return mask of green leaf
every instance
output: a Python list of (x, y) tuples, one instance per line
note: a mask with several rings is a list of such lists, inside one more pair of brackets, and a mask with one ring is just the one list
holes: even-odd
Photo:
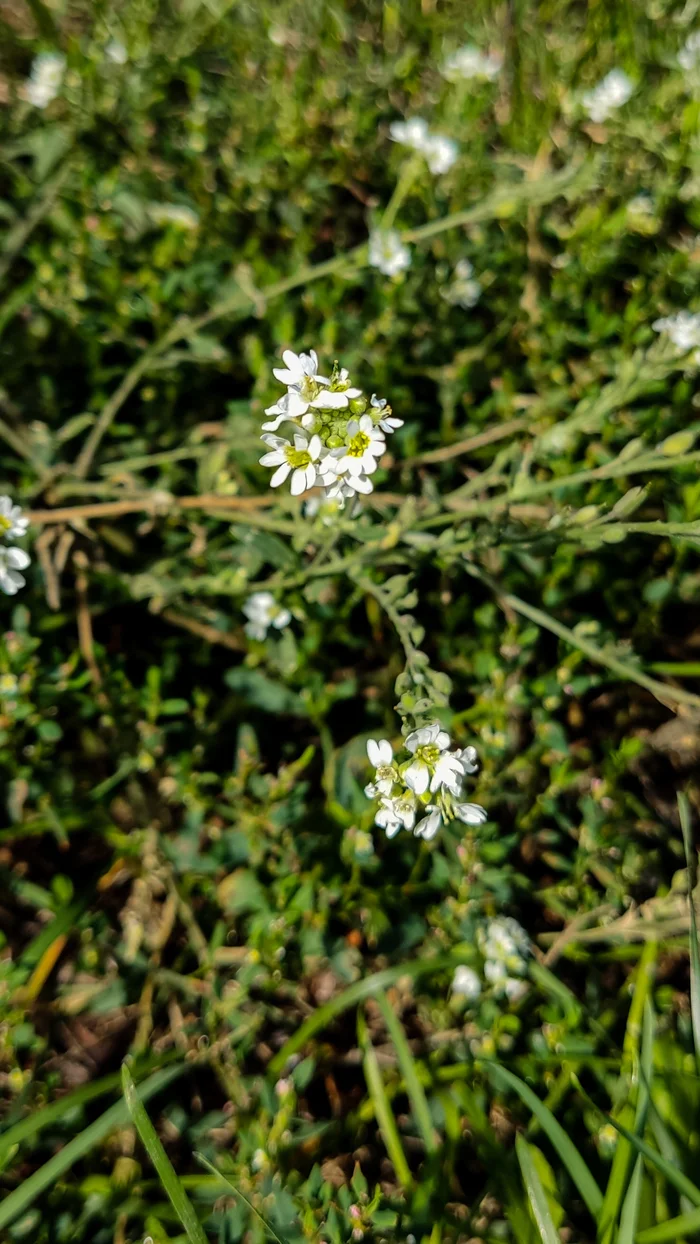
[(665, 1222), (638, 1232), (636, 1236), (636, 1244), (675, 1244), (686, 1235), (692, 1235), (700, 1230), (700, 1209), (696, 1209)]
[[(53, 1187), (64, 1173), (94, 1150), (109, 1134), (128, 1124), (130, 1116), (126, 1103), (120, 1100), (64, 1146), (46, 1163), (6, 1196), (0, 1205), (0, 1229), (5, 1227), (21, 1214), (48, 1188)], [(186, 1070), (186, 1066), (180, 1065), (174, 1068), (158, 1071), (140, 1086), (141, 1099), (146, 1100), (170, 1084)]]
[(287, 1244), (287, 1242), (253, 1204), (238, 1187), (215, 1167), (200, 1153), (195, 1153), (197, 1160), (223, 1183), (234, 1195), (244, 1202), (251, 1212), (262, 1224), (268, 1233), (280, 1244)]
[(690, 959), (690, 1007), (696, 1064), (700, 1072), (700, 948), (698, 942), (698, 932), (694, 898), (694, 891), (697, 880), (697, 858), (693, 849), (689, 802), (685, 793), (679, 792), (677, 798), (687, 866), (688, 886), (688, 901), (690, 920), (690, 937), (689, 941)]
[(376, 1000), (395, 1048), (414, 1116), (428, 1153), (436, 1153), (439, 1147), (425, 1092), (419, 1078), (416, 1062), (412, 1054), (402, 1027), (384, 992), (379, 991)]
[(634, 1244), (643, 1184), (644, 1166), (642, 1158), (639, 1154), (635, 1163), (633, 1172), (622, 1207), (619, 1231), (616, 1244)]
[(225, 682), (233, 691), (240, 695), (245, 702), (272, 714), (286, 714), (300, 716), (308, 716), (308, 710), (301, 697), (281, 683), (275, 682), (260, 671), (239, 666), (228, 670), (225, 675)]
[(363, 1066), (365, 1078), (374, 1109), (375, 1116), (389, 1156), (395, 1169), (398, 1180), (407, 1192), (413, 1185), (413, 1179), (411, 1174), (388, 1098), (375, 1052), (368, 1034), (365, 1020), (360, 1010), (357, 1021), (358, 1042), (363, 1053)]
[(509, 1070), (493, 1062), (486, 1062), (488, 1073), (500, 1089), (509, 1088), (514, 1090), (535, 1116), (563, 1162), (592, 1216), (597, 1219), (603, 1204), (602, 1193), (584, 1160), (569, 1137), (548, 1108), (522, 1080)]
[(551, 1216), (546, 1195), (537, 1171), (530, 1148), (522, 1135), (518, 1134), (516, 1138), (516, 1152), (532, 1213), (542, 1244), (561, 1244), (560, 1238)]
[(153, 1126), (135, 1086), (127, 1066), (125, 1062), (122, 1066), (122, 1083), (125, 1101), (131, 1118), (168, 1197), (183, 1226), (191, 1244), (208, 1244), (204, 1231)]

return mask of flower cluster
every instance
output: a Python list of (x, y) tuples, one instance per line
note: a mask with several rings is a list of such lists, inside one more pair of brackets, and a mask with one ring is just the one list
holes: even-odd
[(453, 305), (460, 306), (465, 309), (470, 309), (477, 303), (481, 295), (482, 289), (480, 282), (474, 276), (474, 267), (467, 258), (461, 258), (455, 266), (452, 282), (443, 290), (443, 297)]
[(415, 117), (407, 121), (397, 121), (392, 123), (389, 130), (392, 140), (416, 150), (424, 156), (431, 172), (438, 175), (447, 172), (455, 162), (459, 153), (459, 148), (453, 140), (442, 134), (431, 133), (427, 123), (423, 118)]
[(411, 261), (411, 254), (408, 246), (403, 243), (397, 230), (391, 229), (386, 230), (378, 229), (370, 234), (368, 250), (368, 262), (370, 266), (376, 268), (385, 275), (390, 276), (397, 275), (408, 267)]
[(511, 1000), (518, 996), (522, 988), (522, 977), (527, 973), (527, 961), (530, 954), (530, 942), (522, 926), (512, 917), (500, 917), (492, 920), (477, 933), (477, 943), (484, 958), (484, 976), (497, 994), (503, 994)]
[(29, 77), (24, 88), (25, 97), (30, 104), (38, 108), (43, 109), (56, 98), (60, 90), (65, 70), (66, 60), (62, 54), (47, 52), (38, 55), (33, 61)]
[(634, 90), (634, 85), (626, 73), (619, 69), (612, 69), (597, 86), (583, 95), (582, 102), (584, 107), (592, 121), (598, 123), (604, 122), (608, 118), (609, 114), (622, 106), (629, 100)]
[(652, 327), (655, 331), (665, 334), (680, 352), (684, 353), (700, 347), (700, 313), (694, 313), (687, 310), (681, 310), (669, 316), (660, 318), (653, 322)]
[(442, 75), (450, 81), (478, 79), (488, 81), (493, 81), (501, 71), (503, 63), (503, 55), (499, 52), (484, 53), (474, 45), (465, 45), (454, 52), (445, 61), (442, 68)]
[[(286, 388), (286, 392), (265, 413), (273, 418), (263, 424), (262, 439), (269, 449), (260, 460), (261, 465), (275, 468), (270, 487), (279, 487), (289, 476), (291, 495), (298, 495), (316, 486), (324, 487), (326, 499), (336, 501), (341, 507), (348, 498), (373, 491), (371, 478), (386, 447), (385, 437), (404, 424), (394, 416), (387, 402), (373, 394), (369, 400), (360, 389), (352, 386), (346, 369), (335, 366), (330, 377), (319, 375), (317, 353), (298, 355), (289, 350), (283, 353), (284, 368), (273, 368), (273, 374)], [(284, 422), (293, 424), (292, 440), (276, 434)]]
[(368, 740), (367, 754), (376, 771), (374, 779), (364, 790), (368, 798), (379, 800), (374, 822), (391, 838), (403, 828), (426, 840), (433, 839), (443, 824), (458, 819), (467, 824), (480, 824), (488, 818), (485, 810), (479, 805), (464, 801), (464, 779), (477, 771), (476, 750), (472, 747), (450, 751), (451, 737), (436, 722), (413, 731), (405, 740), (405, 747), (409, 755), (403, 762), (396, 761), (389, 740)]
[(244, 629), (249, 637), (263, 642), (270, 627), (280, 630), (287, 626), (291, 620), (291, 614), (289, 610), (278, 605), (270, 591), (261, 591), (252, 594), (243, 606), (243, 611), (248, 619)]
[[(9, 595), (15, 595), (19, 589), (25, 585), (26, 580), (20, 572), (30, 564), (30, 558), (25, 551), (17, 547), (0, 546), (0, 590)], [(12, 503), (11, 498), (3, 494), (0, 498), (0, 536), (10, 539), (17, 539), (25, 535), (30, 521), (24, 516), (20, 507)]]

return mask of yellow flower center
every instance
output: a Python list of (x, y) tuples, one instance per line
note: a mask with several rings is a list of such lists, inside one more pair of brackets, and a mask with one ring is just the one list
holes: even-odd
[(371, 443), (370, 438), (366, 433), (359, 431), (350, 441), (347, 450), (348, 455), (354, 457), (361, 458), (366, 450), (369, 448)]
[(440, 750), (436, 744), (427, 744), (418, 747), (415, 754), (417, 759), (421, 760), (430, 767), (436, 765), (440, 757)]
[(10, 520), (4, 515), (0, 515), (0, 533), (4, 533), (11, 529), (12, 524)]
[(311, 456), (307, 450), (298, 450), (292, 446), (285, 447), (285, 453), (288, 464), (293, 469), (301, 469), (307, 467), (311, 462)]

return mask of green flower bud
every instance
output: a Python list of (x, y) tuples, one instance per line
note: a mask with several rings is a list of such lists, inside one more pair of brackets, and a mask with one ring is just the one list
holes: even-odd
[(368, 406), (368, 402), (365, 396), (363, 394), (361, 397), (349, 400), (349, 410), (355, 415), (363, 415), (367, 410)]

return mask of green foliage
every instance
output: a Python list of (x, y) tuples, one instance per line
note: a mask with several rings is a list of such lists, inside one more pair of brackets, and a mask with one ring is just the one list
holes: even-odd
[[(11, 1242), (103, 1244), (192, 1239), (302, 1242), (558, 1240), (653, 1244), (698, 1238), (698, 956), (695, 902), (700, 696), (697, 620), (700, 530), (697, 363), (651, 326), (676, 310), (697, 311), (699, 72), (677, 62), (697, 18), (682, 0), (413, 5), (393, 0), (328, 5), (127, 1), (96, 5), (33, 2), (4, 10), (0, 216), (0, 488), (31, 513), (29, 584), (6, 609), (0, 641), (0, 908), (1, 1230)], [(331, 518), (269, 488), (258, 436), (279, 352), (315, 348), (328, 369), (336, 358), (367, 393), (385, 395), (402, 421), (360, 510)], [(481, 760), (472, 796), (488, 810), (484, 825), (449, 824), (432, 843), (381, 832), (366, 794), (368, 738), (390, 738), (434, 716)], [(503, 990), (484, 974), (483, 927), (504, 914), (517, 918), (532, 942), (530, 965)], [(419, 115), (459, 144), (459, 160), (441, 176), (388, 136), (392, 120)], [(497, 79), (448, 82), (440, 70), (447, 55), (466, 42), (505, 53)], [(632, 98), (603, 124), (587, 118), (581, 96), (616, 66), (634, 81)], [(393, 279), (368, 266), (368, 231), (391, 222), (411, 249), (411, 266)], [(64, 55), (63, 83), (46, 109), (31, 105), (24, 86), (37, 54)], [(292, 621), (261, 640), (246, 633), (243, 606), (254, 591), (270, 592)], [(460, 305), (465, 259), (482, 289), (474, 306)], [(451, 987), (458, 966), (478, 974), (478, 997)], [(119, 1069), (128, 1054), (134, 1081), (121, 1099)]]

